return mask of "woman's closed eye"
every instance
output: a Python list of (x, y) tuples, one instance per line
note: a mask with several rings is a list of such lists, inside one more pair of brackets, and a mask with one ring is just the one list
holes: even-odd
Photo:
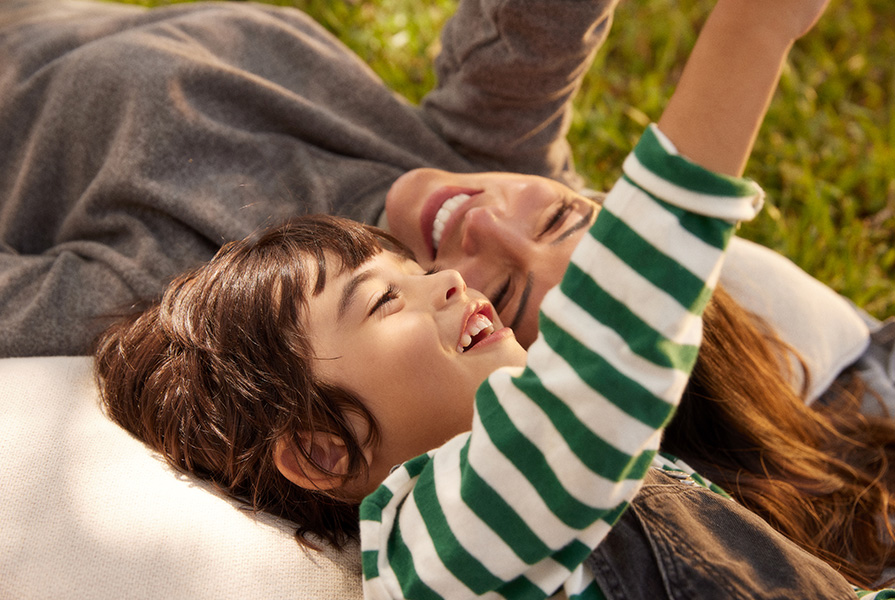
[[(540, 241), (545, 238), (553, 238), (545, 241), (552, 245), (556, 245), (571, 237), (577, 232), (590, 226), (598, 207), (592, 203), (582, 203), (571, 200), (563, 200), (546, 225), (536, 238)], [(575, 214), (581, 215), (577, 220), (570, 217)]]
[(504, 282), (493, 295), (491, 302), (495, 309), (500, 314), (507, 307), (510, 297), (509, 293), (512, 281), (512, 277), (508, 276)]
[[(531, 297), (534, 279), (534, 273), (530, 271), (524, 275), (519, 272), (516, 276), (510, 275), (494, 296), (492, 303), (504, 324), (514, 329), (518, 328), (524, 315), (528, 303)], [(516, 306), (514, 314), (510, 314), (510, 308), (514, 303)]]
[(569, 213), (573, 210), (574, 206), (572, 202), (568, 200), (563, 200), (559, 205), (545, 226), (537, 236), (538, 240), (547, 235), (560, 230), (566, 219)]

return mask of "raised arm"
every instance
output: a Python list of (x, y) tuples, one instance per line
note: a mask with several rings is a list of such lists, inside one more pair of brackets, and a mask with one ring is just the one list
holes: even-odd
[(700, 165), (717, 172), (737, 176), (741, 175), (792, 44), (812, 27), (828, 4), (828, 0), (719, 0), (703, 28), (685, 68), (678, 87), (659, 120), (659, 127), (674, 143), (681, 153)]
[(443, 49), (436, 62), (439, 85), (424, 100), (423, 109), (433, 126), (462, 153), (491, 169), (533, 173), (576, 183), (566, 138), (571, 114), (571, 102), (596, 52), (607, 36), (616, 0), (464, 0), (442, 33)]

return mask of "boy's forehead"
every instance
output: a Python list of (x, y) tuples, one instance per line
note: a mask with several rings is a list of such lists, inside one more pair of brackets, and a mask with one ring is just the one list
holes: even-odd
[(327, 271), (339, 278), (355, 276), (368, 270), (387, 271), (393, 268), (403, 269), (409, 266), (420, 266), (413, 258), (402, 253), (387, 249), (382, 249), (357, 266), (353, 268), (340, 258), (327, 252)]
[[(317, 271), (318, 287), (309, 303), (311, 327), (320, 326), (324, 323), (337, 323), (342, 321), (358, 300), (358, 295), (363, 285), (372, 280), (387, 280), (393, 275), (397, 276), (414, 267), (420, 268), (414, 260), (401, 253), (383, 249), (353, 269), (345, 265), (343, 261), (333, 253), (325, 253), (323, 266), (317, 264), (312, 257), (305, 257), (307, 262), (316, 263), (308, 266)], [(319, 288), (320, 277), (324, 277), (324, 286)]]
[(305, 257), (306, 262), (313, 263), (307, 266), (314, 272), (309, 271), (311, 281), (317, 280), (314, 295), (336, 293), (344, 295), (347, 288), (356, 288), (362, 283), (374, 277), (386, 277), (391, 273), (399, 273), (404, 272), (410, 267), (421, 268), (413, 258), (402, 253), (386, 249), (382, 249), (357, 266), (353, 268), (340, 257), (330, 251), (324, 251), (323, 264), (316, 263), (312, 257)]

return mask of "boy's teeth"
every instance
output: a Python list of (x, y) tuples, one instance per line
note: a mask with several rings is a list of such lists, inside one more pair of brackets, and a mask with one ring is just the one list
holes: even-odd
[(465, 348), (472, 342), (472, 337), (465, 333), (461, 337), (460, 343), (458, 346), (458, 351), (463, 352)]
[(494, 332), (493, 322), (482, 314), (477, 314), (469, 322), (466, 329), (462, 335), (457, 348), (458, 352), (464, 352), (467, 347), (472, 343), (474, 337), (485, 330), (489, 335)]
[(446, 222), (448, 221), (452, 213), (462, 204), (471, 197), (467, 194), (461, 193), (450, 198), (441, 206), (436, 215), (433, 225), (433, 229), (432, 236), (434, 249), (437, 250), (440, 244)]
[(475, 336), (487, 327), (491, 325), (491, 322), (487, 318), (480, 314), (479, 314), (468, 327), (467, 331), (470, 336)]

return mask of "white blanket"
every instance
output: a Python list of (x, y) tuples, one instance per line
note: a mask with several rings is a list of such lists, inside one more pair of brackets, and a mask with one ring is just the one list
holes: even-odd
[(269, 517), (255, 518), (202, 484), (175, 473), (152, 452), (105, 417), (99, 406), (91, 359), (82, 357), (0, 359), (0, 516), (0, 598), (33, 599), (251, 599), (348, 600), (362, 598), (357, 549), (342, 556), (330, 551), (312, 555), (302, 550), (292, 537), (293, 527), (287, 522)]

